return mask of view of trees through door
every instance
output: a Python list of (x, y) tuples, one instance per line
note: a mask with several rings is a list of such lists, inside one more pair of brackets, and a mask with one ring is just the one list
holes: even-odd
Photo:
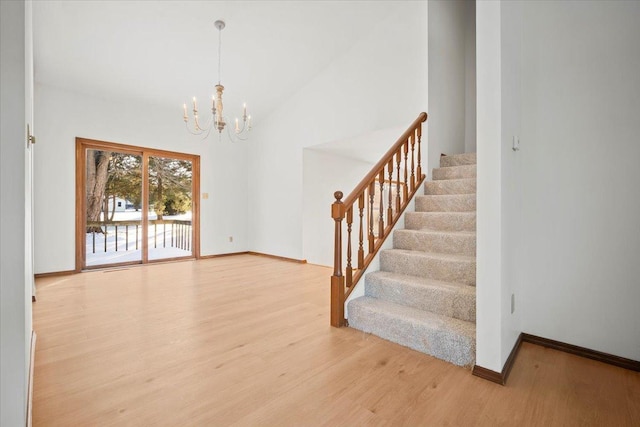
[(191, 256), (192, 232), (192, 162), (188, 160), (149, 156), (149, 198), (148, 211), (153, 219), (149, 222), (153, 228), (149, 235), (149, 259), (173, 258), (183, 256)]
[(199, 156), (175, 153), (81, 139), (77, 138), (77, 185), (76, 252), (76, 269), (82, 269), (198, 256), (197, 221), (198, 205), (193, 196), (199, 192)]

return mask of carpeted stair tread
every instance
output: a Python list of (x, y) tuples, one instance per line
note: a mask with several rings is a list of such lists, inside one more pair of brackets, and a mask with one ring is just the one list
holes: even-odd
[(437, 314), (455, 318), (475, 323), (476, 313), (476, 291), (475, 287), (458, 283), (441, 281), (397, 273), (378, 271), (365, 275), (365, 295), (403, 305), (431, 312)]
[(405, 226), (407, 229), (418, 230), (448, 231), (476, 231), (476, 212), (405, 212)]
[(438, 168), (434, 168), (432, 172), (432, 179), (435, 180), (458, 179), (471, 178), (476, 178), (477, 174), (477, 167), (474, 163), (469, 165), (451, 166)]
[(476, 196), (475, 192), (470, 194), (454, 194), (432, 195), (422, 195), (416, 196), (415, 203), (415, 210), (419, 212), (476, 212)]
[(475, 363), (476, 275), (476, 209), (477, 169), (475, 153), (441, 156), (440, 167), (432, 170), (432, 181), (425, 182), (423, 194), (415, 198), (415, 211), (404, 213), (404, 228), (393, 231), (393, 248), (379, 251), (380, 271), (369, 273), (364, 277), (365, 295), (350, 301), (348, 305), (349, 325), (353, 327), (458, 365), (470, 367)]
[(471, 262), (475, 262), (475, 256), (470, 256), (466, 255), (445, 253), (427, 252), (417, 251), (398, 249), (383, 249), (380, 253), (387, 253), (391, 252), (396, 253), (401, 253), (407, 256), (426, 257), (443, 260), (450, 261)]
[(471, 256), (476, 255), (476, 235), (475, 231), (444, 231), (400, 229), (393, 232), (393, 248), (400, 249), (428, 252), (461, 254)]
[(349, 326), (367, 333), (372, 333), (380, 337), (461, 366), (472, 367), (475, 361), (475, 324), (460, 320), (370, 297), (364, 296), (351, 300), (348, 306), (349, 314)]
[(436, 253), (397, 249), (388, 249), (380, 251), (380, 270), (385, 271), (410, 275), (451, 282), (455, 282), (473, 286), (475, 286), (476, 274), (476, 261), (475, 256), (462, 255), (456, 254)]
[(424, 194), (427, 195), (466, 194), (476, 194), (476, 178), (465, 178), (463, 179), (451, 179), (431, 181), (424, 182)]
[(461, 154), (440, 156), (440, 166), (442, 167), (457, 166), (475, 164), (477, 163), (476, 153), (465, 153)]

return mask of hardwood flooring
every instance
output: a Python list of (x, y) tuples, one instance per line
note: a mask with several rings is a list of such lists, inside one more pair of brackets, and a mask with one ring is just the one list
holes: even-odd
[(329, 326), (329, 268), (246, 255), (171, 263), (38, 279), (33, 325), (37, 333), (33, 403), (33, 426), (445, 426), (640, 426), (640, 373), (526, 343), (521, 347), (506, 387), (475, 377), (467, 370), (349, 328), (336, 329)]

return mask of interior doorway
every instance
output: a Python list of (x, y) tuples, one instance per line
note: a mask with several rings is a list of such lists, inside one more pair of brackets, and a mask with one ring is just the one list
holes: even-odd
[(76, 271), (81, 270), (152, 262), (166, 260), (199, 258), (199, 156), (80, 138), (76, 138)]

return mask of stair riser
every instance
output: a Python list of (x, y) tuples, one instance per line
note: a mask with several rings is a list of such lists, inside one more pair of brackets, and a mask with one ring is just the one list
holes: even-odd
[(449, 156), (440, 156), (440, 167), (444, 167), (457, 166), (465, 165), (476, 164), (477, 160), (476, 157), (476, 153), (468, 153), (464, 154), (461, 154)]
[(439, 258), (431, 257), (426, 254), (418, 253), (412, 254), (389, 251), (382, 251), (380, 254), (380, 270), (444, 281), (460, 283), (475, 286), (476, 276), (476, 261), (466, 261), (450, 260)]
[(382, 278), (374, 275), (367, 275), (365, 279), (365, 295), (420, 309), (474, 323), (476, 319), (476, 303), (475, 292), (462, 292), (446, 287), (413, 285), (409, 283)]
[(407, 229), (416, 230), (424, 229), (440, 231), (476, 231), (476, 217), (475, 213), (447, 213), (425, 212), (405, 212), (405, 226)]
[(415, 210), (421, 212), (476, 212), (476, 194), (467, 194), (465, 195), (438, 195), (418, 196), (416, 197)]
[(440, 168), (433, 169), (432, 174), (433, 181), (434, 180), (461, 179), (466, 178), (476, 178), (477, 174), (477, 169), (476, 165), (467, 165), (463, 166), (459, 166)]
[(431, 181), (425, 182), (425, 195), (436, 195), (459, 194), (476, 194), (476, 179), (463, 179), (461, 180), (451, 180)]
[(390, 316), (370, 310), (367, 306), (349, 303), (349, 325), (354, 328), (368, 333), (372, 333), (380, 337), (460, 366), (472, 367), (475, 361), (475, 340), (452, 332), (435, 329), (426, 329), (409, 321), (394, 316)]
[(429, 252), (457, 254), (475, 256), (476, 252), (476, 235), (435, 234), (431, 234), (410, 230), (396, 230), (393, 235), (393, 247), (397, 249), (402, 249)]

